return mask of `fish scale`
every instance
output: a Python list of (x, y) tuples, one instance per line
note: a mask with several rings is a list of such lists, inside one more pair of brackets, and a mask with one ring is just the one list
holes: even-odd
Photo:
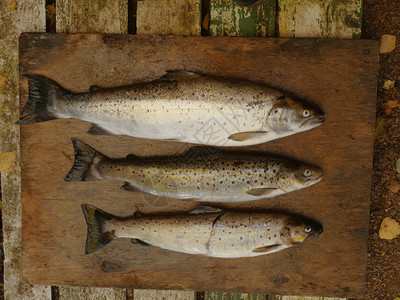
[(324, 113), (317, 107), (259, 83), (242, 80), (202, 75), (188, 72), (178, 71), (168, 73), (160, 79), (117, 88), (91, 88), (90, 92), (82, 93), (72, 93), (64, 89), (57, 83), (43, 76), (25, 73), (29, 83), (29, 98), (23, 112), (19, 124), (30, 124), (60, 118), (76, 118), (93, 123), (93, 129), (88, 133), (105, 134), (121, 134), (148, 139), (167, 140), (217, 146), (242, 146), (258, 144), (314, 128), (322, 124), (324, 120)]
[(297, 162), (256, 153), (248, 153), (220, 151), (210, 153), (208, 149), (195, 147), (180, 155), (168, 156), (140, 157), (130, 155), (124, 159), (114, 159), (107, 157), (88, 145), (77, 139), (73, 139), (75, 151), (75, 160), (72, 168), (66, 177), (66, 181), (109, 180), (107, 179), (125, 181), (124, 188), (153, 194), (159, 196), (177, 199), (198, 199), (202, 201), (235, 202), (250, 201), (280, 195), (315, 184), (321, 180), (323, 175), (322, 170), (309, 164)]
[(192, 213), (187, 214), (136, 216), (120, 218), (102, 211), (90, 205), (82, 205), (88, 227), (88, 234), (86, 246), (86, 253), (91, 253), (98, 250), (114, 239), (123, 238), (133, 238), (154, 246), (173, 251), (190, 254), (199, 254), (208, 256), (225, 258), (250, 257), (276, 252), (301, 243), (307, 239), (319, 235), (322, 231), (322, 225), (314, 221), (297, 216), (287, 214), (270, 212), (260, 213), (221, 211), (209, 208), (199, 208)]

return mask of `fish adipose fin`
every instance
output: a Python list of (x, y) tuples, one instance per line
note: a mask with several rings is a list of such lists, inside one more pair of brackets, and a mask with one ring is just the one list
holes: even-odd
[(105, 157), (105, 156), (93, 148), (76, 138), (71, 138), (74, 148), (74, 154), (75, 156), (74, 163), (71, 169), (64, 179), (66, 181), (89, 181), (98, 179), (102, 179), (96, 168), (99, 161)]
[(267, 196), (276, 191), (276, 188), (255, 188), (253, 189), (247, 190), (246, 193), (253, 196)]
[(264, 253), (273, 251), (277, 251), (282, 245), (276, 244), (274, 245), (272, 245), (260, 247), (253, 249), (252, 252), (259, 253)]
[(191, 79), (203, 77), (203, 75), (197, 73), (186, 71), (174, 71), (170, 70), (172, 71), (167, 71), (167, 73), (161, 77), (161, 78), (169, 80), (176, 80)]
[(114, 234), (108, 231), (106, 233), (103, 229), (103, 223), (116, 217), (103, 211), (91, 205), (85, 204), (81, 205), (86, 220), (87, 226), (87, 238), (86, 242), (85, 253), (88, 254), (92, 253), (102, 248), (106, 245), (111, 241), (116, 238)]
[(92, 124), (91, 128), (89, 129), (87, 133), (91, 135), (113, 135), (115, 134), (103, 128), (96, 124)]
[(241, 132), (230, 135), (228, 138), (229, 139), (236, 141), (245, 141), (256, 138), (259, 138), (268, 133), (266, 132), (268, 131), (251, 131), (247, 132)]
[(32, 124), (46, 121), (56, 119), (56, 116), (50, 111), (48, 111), (48, 103), (53, 101), (54, 99), (61, 98), (69, 93), (58, 84), (52, 80), (43, 76), (39, 75), (31, 74), (22, 75), (28, 79), (29, 91), (29, 97), (27, 102), (21, 114), (22, 115), (21, 119), (16, 124)]

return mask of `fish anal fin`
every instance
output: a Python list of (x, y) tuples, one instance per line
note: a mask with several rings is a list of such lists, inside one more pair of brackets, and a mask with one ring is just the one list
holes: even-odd
[(123, 189), (127, 191), (132, 191), (143, 192), (140, 190), (129, 182), (125, 182), (121, 187), (121, 189)]
[(178, 80), (191, 79), (203, 77), (203, 75), (193, 72), (178, 70), (176, 71), (172, 70), (168, 70), (166, 74), (161, 77), (161, 78), (169, 80)]
[(252, 252), (259, 253), (265, 253), (269, 252), (276, 251), (282, 246), (278, 244), (273, 244), (275, 245), (264, 246), (253, 249)]
[(218, 213), (222, 212), (222, 210), (218, 208), (215, 208), (207, 206), (198, 206), (197, 208), (192, 211), (190, 211), (190, 214), (195, 214), (212, 213)]
[(236, 141), (246, 141), (251, 139), (258, 138), (268, 133), (267, 131), (250, 131), (248, 132), (241, 132), (230, 135), (228, 138), (229, 139)]
[(91, 128), (88, 130), (88, 134), (93, 135), (114, 135), (114, 133), (110, 132), (96, 124), (92, 124)]
[(94, 86), (90, 86), (89, 90), (91, 93), (96, 92), (100, 90), (102, 90), (102, 88), (98, 86), (92, 85)]
[(274, 192), (277, 189), (275, 188), (252, 188), (254, 189), (247, 190), (246, 193), (253, 196), (267, 196)]
[(136, 244), (138, 244), (142, 246), (152, 246), (152, 245), (143, 241), (139, 239), (131, 239), (131, 243)]

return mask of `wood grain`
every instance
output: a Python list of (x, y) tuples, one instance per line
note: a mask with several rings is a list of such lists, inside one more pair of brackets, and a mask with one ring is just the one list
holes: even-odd
[(280, 37), (314, 37), (337, 38), (361, 38), (362, 13), (362, 0), (349, 0), (345, 1), (329, 0), (319, 1), (321, 0), (309, 0), (305, 1), (293, 0), (279, 0), (279, 11), (278, 20)]
[(19, 127), (15, 123), (19, 116), (18, 99), (18, 82), (19, 78), (18, 59), (18, 38), (21, 32), (27, 31), (32, 32), (45, 32), (45, 0), (35, 0), (31, 1), (15, 1), (15, 5), (10, 1), (0, 1), (0, 75), (3, 79), (3, 83), (0, 89), (0, 153), (16, 153), (16, 165), (10, 173), (1, 172), (1, 204), (4, 257), (4, 299), (36, 299), (40, 300), (51, 299), (50, 287), (44, 286), (33, 286), (26, 283), (22, 277), (22, 253), (21, 249), (22, 235), (21, 229), (22, 217), (21, 200), (20, 155), (19, 148), (20, 134)]
[[(73, 151), (69, 137), (78, 137), (109, 156), (118, 157), (131, 153), (139, 155), (169, 154), (181, 152), (191, 146), (185, 144), (137, 139), (124, 136), (90, 136), (86, 134), (90, 124), (76, 120), (58, 120), (21, 127), (23, 220), (23, 246), (24, 274), (29, 282), (50, 284), (205, 290), (213, 289), (234, 292), (270, 293), (345, 297), (363, 295), (364, 290), (375, 105), (378, 46), (376, 41), (346, 40), (238, 38), (220, 37), (212, 38), (190, 37), (85, 35), (44, 35), (26, 34), (21, 37), (21, 71), (46, 75), (74, 92), (85, 91), (92, 85), (103, 86), (116, 86), (158, 77), (170, 69), (182, 69), (259, 81), (289, 91), (321, 106), (326, 114), (326, 123), (316, 129), (269, 143), (246, 148), (247, 151), (271, 152), (311, 162), (322, 167), (325, 172), (324, 180), (315, 186), (276, 198), (234, 205), (216, 205), (233, 209), (282, 209), (306, 215), (323, 223), (325, 232), (319, 237), (303, 245), (270, 255), (247, 259), (222, 259), (188, 255), (133, 244), (128, 240), (117, 240), (93, 255), (84, 255), (86, 227), (80, 207), (80, 203), (90, 203), (116, 215), (128, 215), (139, 209), (145, 213), (167, 211), (188, 211), (199, 203), (178, 200), (163, 208), (155, 208), (147, 205), (143, 194), (119, 190), (120, 183), (115, 181), (66, 183), (62, 180), (73, 162)], [(21, 108), (27, 99), (27, 81), (20, 78)], [(114, 268), (103, 268), (111, 264)]]

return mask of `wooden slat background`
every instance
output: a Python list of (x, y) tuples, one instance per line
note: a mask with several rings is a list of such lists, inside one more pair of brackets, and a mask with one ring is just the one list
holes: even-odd
[[(0, 152), (18, 151), (19, 141), (19, 128), (14, 125), (19, 113), (16, 103), (18, 94), (16, 88), (18, 80), (17, 49), (19, 32), (26, 31), (45, 31), (45, 1), (32, 1), (28, 2), (18, 1), (1, 1), (0, 6), (0, 37), (0, 75), (5, 76), (9, 79), (7, 87), (0, 88), (0, 99), (2, 104), (0, 112)], [(21, 280), (20, 245), (20, 197), (18, 192), (20, 188), (19, 159), (18, 155), (17, 166), (13, 172), (1, 174), (3, 226), (4, 230), (5, 272), (5, 296), (10, 299), (31, 299), (33, 294), (36, 298), (51, 299), (50, 288), (32, 287)], [(350, 11), (352, 15), (342, 27), (334, 25), (339, 28), (334, 35), (320, 27), (321, 15), (306, 10), (313, 1), (278, 0), (280, 9), (285, 11), (279, 14), (279, 27), (276, 31), (279, 36), (290, 36), (359, 37), (361, 30), (361, 12), (362, 4), (361, 0), (346, 3), (341, 10), (333, 9), (336, 4), (332, 1), (329, 7), (325, 3), (325, 8), (329, 9), (334, 23), (341, 18), (343, 9)], [(78, 0), (73, 3), (82, 10), (74, 9), (69, 2), (62, 1), (58, 3), (57, 22), (59, 32), (70, 26), (69, 30), (79, 32), (126, 32), (127, 9), (124, 3), (118, 2), (118, 7), (113, 6), (114, 11), (109, 10), (113, 4), (107, 4), (106, 15), (103, 19), (99, 19), (99, 12), (104, 8), (99, 6), (97, 1), (91, 0), (84, 1)], [(169, 21), (159, 14), (144, 21), (150, 24), (163, 24), (169, 28), (183, 28), (181, 24)], [(179, 0), (174, 3), (170, 3), (169, 11), (179, 9)], [(301, 17), (295, 22), (297, 12), (303, 12)], [(70, 22), (75, 19), (79, 27)], [(92, 25), (82, 25), (85, 22)], [(102, 294), (100, 288), (98, 296)], [(179, 31), (170, 33), (179, 34)], [(76, 20), (77, 15), (81, 20)], [(190, 0), (186, 2), (196, 3)], [(194, 20), (199, 17), (193, 16)], [(139, 7), (139, 12), (143, 9)], [(65, 25), (61, 25), (63, 21)]]

